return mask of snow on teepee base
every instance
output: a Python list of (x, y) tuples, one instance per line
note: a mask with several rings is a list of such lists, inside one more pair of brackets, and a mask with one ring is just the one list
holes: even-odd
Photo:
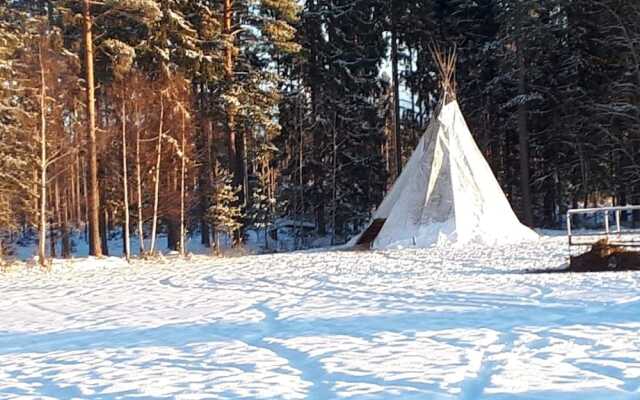
[(354, 239), (351, 244), (379, 249), (394, 247), (423, 247), (446, 244), (475, 242), (490, 245), (497, 245), (538, 239), (537, 234), (520, 223), (498, 183), (491, 169), (473, 139), (455, 97), (453, 74), (455, 55), (433, 52), (441, 71), (443, 92), (441, 105), (402, 172), (374, 215), (373, 222), (364, 233)]

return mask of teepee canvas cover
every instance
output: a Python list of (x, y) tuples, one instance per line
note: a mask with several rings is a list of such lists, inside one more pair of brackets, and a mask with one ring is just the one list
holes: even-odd
[[(519, 222), (488, 164), (476, 144), (467, 126), (455, 97), (445, 94), (442, 107), (434, 117), (404, 169), (374, 215), (373, 222), (365, 232), (355, 239), (356, 244), (367, 245), (378, 249), (401, 246), (416, 246), (421, 247), (450, 242), (462, 243), (477, 242), (488, 244), (502, 244), (537, 239), (537, 234)], [(445, 93), (452, 88), (445, 84)]]

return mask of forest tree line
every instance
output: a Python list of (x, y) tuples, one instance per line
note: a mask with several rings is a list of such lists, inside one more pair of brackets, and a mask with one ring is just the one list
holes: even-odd
[[(166, 233), (169, 248), (185, 252), (185, 236), (197, 233), (204, 246), (215, 246), (222, 234), (240, 243), (249, 229), (266, 233), (278, 221), (300, 222), (300, 230), (339, 244), (358, 232), (368, 220), (420, 138), (439, 99), (439, 81), (429, 47), (434, 43), (457, 48), (458, 99), (473, 134), (520, 219), (530, 226), (557, 227), (567, 208), (610, 200), (615, 204), (640, 203), (640, 3), (624, 0), (196, 0), (4, 0), (0, 2), (0, 222), (4, 247), (31, 230), (38, 232), (40, 255), (70, 256), (72, 232), (86, 228), (91, 255), (109, 254), (107, 237), (118, 231), (128, 244), (130, 235), (146, 236), (151, 242), (138, 241), (141, 253), (155, 253), (159, 233)], [(300, 231), (299, 247), (308, 245)]]

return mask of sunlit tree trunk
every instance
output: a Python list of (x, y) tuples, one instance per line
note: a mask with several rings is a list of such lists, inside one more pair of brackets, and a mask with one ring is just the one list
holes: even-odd
[(181, 149), (181, 170), (180, 193), (180, 229), (179, 250), (181, 255), (184, 256), (185, 254), (185, 180), (186, 158), (185, 149), (186, 151), (185, 138), (185, 132), (186, 128), (185, 123), (185, 113), (183, 110), (182, 117)]
[(42, 267), (46, 267), (46, 237), (47, 223), (46, 218), (47, 196), (47, 138), (46, 131), (47, 127), (46, 118), (46, 85), (44, 67), (42, 38), (39, 47), (39, 57), (40, 89), (39, 103), (40, 111), (40, 158), (39, 163), (40, 171), (39, 190), (40, 194), (39, 227), (39, 242), (38, 253), (39, 263)]
[(143, 221), (143, 215), (142, 184), (141, 168), (140, 153), (140, 131), (139, 127), (136, 131), (136, 175), (137, 197), (138, 230), (139, 243), (139, 247), (140, 255), (143, 255), (145, 252)]
[(92, 20), (90, 9), (91, 0), (83, 0), (83, 10), (85, 54), (86, 82), (86, 110), (88, 117), (87, 125), (88, 135), (89, 177), (89, 190), (88, 194), (89, 212), (89, 222), (90, 254), (98, 257), (102, 256), (102, 249), (100, 237), (100, 203), (98, 177), (96, 134), (95, 88), (94, 83)]
[(123, 228), (124, 236), (124, 246), (125, 258), (130, 262), (130, 241), (129, 226), (130, 222), (129, 207), (128, 184), (127, 157), (126, 132), (126, 113), (125, 90), (123, 84), (122, 91), (121, 120), (122, 128), (122, 157), (123, 179), (123, 199), (124, 219), (125, 219)]
[(164, 95), (161, 91), (160, 98), (160, 107), (159, 126), (157, 148), (156, 168), (155, 172), (154, 205), (153, 210), (151, 239), (150, 252), (153, 253), (155, 252), (157, 226), (158, 212), (159, 194), (160, 172), (161, 162), (163, 129), (164, 107)]

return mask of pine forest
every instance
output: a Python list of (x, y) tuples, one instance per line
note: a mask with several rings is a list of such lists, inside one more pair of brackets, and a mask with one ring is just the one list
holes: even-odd
[[(186, 253), (188, 240), (217, 253), (253, 240), (265, 251), (280, 250), (274, 241), (287, 239), (291, 250), (345, 243), (362, 230), (406, 163), (438, 105), (441, 90), (432, 45), (456, 49), (457, 97), (473, 135), (520, 220), (531, 228), (561, 228), (567, 209), (582, 206), (640, 204), (640, 1), (623, 0), (0, 0), (0, 250), (9, 256), (16, 247), (31, 243), (41, 263), (52, 257), (72, 257), (84, 241), (91, 256), (153, 254), (164, 248)], [(277, 238), (280, 227), (288, 227), (286, 238)]]

